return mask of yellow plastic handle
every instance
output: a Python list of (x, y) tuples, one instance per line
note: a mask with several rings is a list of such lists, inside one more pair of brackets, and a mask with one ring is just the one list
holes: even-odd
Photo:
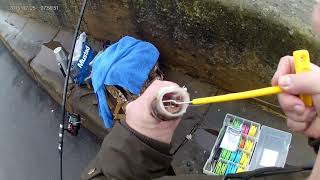
[(229, 101), (245, 99), (268, 95), (277, 94), (282, 92), (281, 88), (278, 86), (274, 86), (276, 87), (270, 87), (259, 89), (241, 92), (237, 93), (233, 93), (229, 94), (216, 96), (201, 98), (197, 98), (192, 100), (192, 104), (198, 105), (203, 104), (215, 103)]
[[(293, 52), (294, 62), (296, 74), (301, 73), (307, 72), (311, 71), (311, 66), (310, 62), (309, 53), (307, 50), (298, 50)], [(312, 98), (310, 95), (306, 95), (302, 94), (303, 95), (300, 95), (301, 100), (305, 103), (306, 106), (311, 106), (313, 105)]]

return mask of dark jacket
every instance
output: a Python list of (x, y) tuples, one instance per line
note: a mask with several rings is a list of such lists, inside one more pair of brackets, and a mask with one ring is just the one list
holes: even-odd
[[(100, 150), (95, 158), (84, 172), (81, 179), (86, 180), (114, 180), (118, 179), (123, 180), (136, 180), (151, 179), (172, 180), (189, 180), (193, 179), (202, 180), (220, 180), (225, 177), (219, 176), (193, 175), (169, 176), (165, 176), (171, 163), (172, 157), (169, 153), (169, 145), (156, 141), (146, 137), (138, 133), (132, 129), (124, 122), (120, 123), (116, 123), (112, 130), (105, 138)], [(310, 171), (302, 171), (297, 168), (283, 174), (272, 175), (260, 177), (256, 177), (253, 179), (267, 179), (265, 180), (288, 179), (296, 180), (305, 179), (310, 173)], [(257, 172), (251, 172), (244, 174), (246, 177), (258, 174)], [(238, 177), (234, 179), (245, 179)]]

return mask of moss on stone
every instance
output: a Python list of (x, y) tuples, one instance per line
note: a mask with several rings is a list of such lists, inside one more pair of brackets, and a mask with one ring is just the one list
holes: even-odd
[[(265, 2), (259, 2), (255, 3), (254, 0), (243, 1), (211, 0), (166, 0), (162, 1), (150, 0), (138, 0), (133, 2), (140, 28), (143, 32), (144, 38), (152, 41), (161, 49), (163, 65), (173, 68), (178, 68), (195, 77), (213, 83), (225, 89), (233, 91), (237, 91), (266, 86), (268, 86), (281, 56), (292, 54), (292, 51), (299, 49), (309, 49), (313, 62), (319, 63), (316, 59), (320, 55), (318, 50), (320, 46), (311, 32), (310, 24), (305, 23), (300, 19), (286, 15), (287, 11), (281, 11), (287, 7), (282, 7), (270, 6), (279, 3), (272, 0)], [(311, 3), (306, 6), (301, 6), (305, 12), (311, 11)], [(307, 14), (300, 14), (301, 17), (306, 18)]]
[[(219, 86), (228, 90), (237, 91), (259, 87), (268, 86), (280, 58), (298, 49), (309, 49), (313, 62), (320, 63), (316, 59), (320, 55), (318, 50), (320, 45), (311, 32), (310, 15), (314, 2), (290, 0), (283, 1), (273, 0), (240, 0), (236, 1), (226, 0), (125, 0), (118, 1), (107, 0), (90, 1), (84, 21), (83, 29), (92, 36), (100, 40), (117, 40), (123, 35), (141, 36), (146, 40), (153, 42), (159, 49), (161, 53), (161, 63), (167, 67), (180, 69), (186, 73)], [(31, 15), (47, 21), (51, 24), (60, 25), (71, 29), (76, 22), (80, 7), (80, 1), (62, 0), (51, 1), (47, 0), (36, 1), (30, 0), (26, 2), (39, 6), (39, 4), (59, 4), (59, 12), (38, 12)], [(9, 2), (21, 2), (25, 0), (13, 0)]]

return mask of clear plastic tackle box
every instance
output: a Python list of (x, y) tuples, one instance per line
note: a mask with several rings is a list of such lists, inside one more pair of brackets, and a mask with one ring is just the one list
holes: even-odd
[(222, 175), (233, 174), (265, 167), (269, 167), (273, 166), (280, 167), (284, 167), (291, 142), (292, 134), (276, 129), (265, 126), (261, 126), (260, 124), (228, 113), (225, 117), (224, 122), (217, 139), (213, 147), (209, 158), (203, 168), (203, 173), (210, 175)]

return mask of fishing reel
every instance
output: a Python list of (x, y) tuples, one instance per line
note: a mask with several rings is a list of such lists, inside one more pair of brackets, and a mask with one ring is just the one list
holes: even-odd
[(73, 136), (77, 136), (79, 132), (81, 126), (80, 115), (74, 114), (69, 114), (69, 118), (66, 130), (67, 130), (67, 132), (71, 134)]

